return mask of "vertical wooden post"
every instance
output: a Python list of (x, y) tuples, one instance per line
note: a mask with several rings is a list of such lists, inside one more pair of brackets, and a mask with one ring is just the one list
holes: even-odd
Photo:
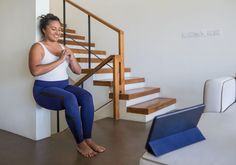
[(120, 89), (120, 93), (124, 93), (125, 91), (125, 78), (124, 73), (125, 75), (124, 68), (124, 33), (123, 31), (119, 31), (119, 50), (120, 60), (119, 65), (120, 79), (119, 83), (121, 88)]
[(66, 2), (67, 1), (63, 0), (63, 45), (66, 45)]
[(113, 61), (113, 116), (115, 120), (118, 120), (119, 118), (119, 96), (120, 92), (118, 91), (120, 91), (119, 78), (119, 68), (120, 56), (114, 56)]

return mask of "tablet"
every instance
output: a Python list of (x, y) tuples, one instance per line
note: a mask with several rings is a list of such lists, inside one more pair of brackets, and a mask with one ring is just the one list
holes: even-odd
[(197, 125), (203, 112), (205, 106), (203, 104), (199, 104), (201, 105), (198, 105), (182, 109), (173, 111), (159, 116), (156, 116), (153, 121), (152, 124), (146, 144), (146, 149), (151, 153), (156, 156), (160, 156), (161, 155), (169, 152), (186, 146), (203, 140), (205, 139), (201, 132), (200, 131), (197, 127)]

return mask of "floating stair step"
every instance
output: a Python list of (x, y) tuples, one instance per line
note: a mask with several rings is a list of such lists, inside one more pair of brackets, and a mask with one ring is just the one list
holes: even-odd
[[(96, 74), (109, 73), (113, 73), (113, 70), (110, 68), (102, 68), (95, 73)], [(86, 74), (92, 71), (94, 69), (82, 69), (82, 73), (86, 73)], [(125, 72), (131, 72), (131, 68), (125, 68)]]
[[(111, 79), (105, 79), (101, 80), (95, 80), (93, 81), (93, 85), (102, 86), (113, 86), (113, 80)], [(144, 78), (140, 78), (128, 77), (129, 78), (125, 78), (125, 84), (131, 84), (135, 83), (144, 82), (145, 80)]]
[(161, 109), (176, 103), (176, 99), (172, 98), (157, 98), (155, 99), (141, 103), (127, 107), (127, 112), (133, 113), (142, 114), (148, 115), (149, 114), (157, 111)]
[[(72, 41), (66, 40), (66, 45), (71, 45), (84, 46), (89, 46), (89, 43), (88, 42), (84, 42)], [(95, 47), (95, 43), (90, 43), (91, 48), (92, 47)], [(63, 40), (59, 40), (59, 43), (63, 44), (65, 42)]]
[[(129, 100), (144, 96), (156, 93), (159, 93), (160, 92), (160, 88), (150, 87), (145, 87), (141, 88), (133, 89), (125, 91), (125, 93), (124, 94), (120, 94), (119, 97), (120, 100)], [(113, 93), (109, 93), (109, 98), (113, 98)]]
[[(66, 38), (71, 39), (85, 40), (85, 36), (74, 35), (70, 34), (66, 34)], [(61, 35), (63, 41), (63, 38), (64, 34)]]
[[(75, 34), (76, 32), (76, 30), (68, 28), (66, 28), (66, 33), (70, 33)], [(64, 31), (62, 28), (62, 33)]]
[[(77, 61), (81, 63), (88, 63), (89, 62), (89, 58), (77, 58)], [(100, 63), (104, 60), (106, 59), (104, 58), (105, 59), (91, 58), (91, 63)], [(109, 62), (109, 63), (113, 63), (111, 62), (113, 61)]]
[[(74, 53), (83, 54), (88, 54), (88, 50), (84, 49), (71, 49)], [(106, 55), (106, 51), (98, 50), (91, 50), (91, 54), (102, 55)]]

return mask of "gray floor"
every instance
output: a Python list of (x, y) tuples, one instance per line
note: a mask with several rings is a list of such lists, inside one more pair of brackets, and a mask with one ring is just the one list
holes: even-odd
[(139, 157), (144, 153), (145, 149), (144, 150), (145, 143), (148, 133), (150, 127), (150, 123), (145, 124), (145, 123), (134, 122), (121, 120), (115, 121), (112, 119), (107, 118), (95, 122), (93, 130), (93, 137), (97, 143), (102, 144), (107, 148), (106, 152), (98, 155), (94, 158), (89, 159), (85, 158), (78, 154), (75, 148), (75, 144), (72, 136), (69, 130), (66, 130), (49, 138), (36, 142), (17, 135), (12, 134), (4, 131), (0, 131), (0, 165), (137, 165), (139, 161)]

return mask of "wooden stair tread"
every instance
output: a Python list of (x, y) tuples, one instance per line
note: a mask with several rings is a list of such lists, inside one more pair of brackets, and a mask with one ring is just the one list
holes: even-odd
[[(113, 80), (111, 79), (104, 79), (100, 80), (95, 80), (93, 81), (93, 85), (102, 86), (113, 86)], [(129, 84), (143, 82), (146, 80), (144, 78), (134, 77), (127, 77), (129, 78), (125, 78), (125, 84)]]
[[(83, 46), (89, 46), (89, 43), (88, 42), (84, 42), (74, 41), (66, 40), (66, 45), (70, 45)], [(64, 42), (61, 38), (58, 42), (62, 44), (64, 43)], [(90, 43), (91, 48), (92, 47), (95, 47), (95, 43)]]
[[(81, 40), (85, 40), (85, 36), (76, 35), (70, 34), (66, 34), (66, 38), (73, 39)], [(63, 35), (65, 34), (62, 34), (61, 36), (63, 41)]]
[[(77, 62), (84, 63), (88, 63), (89, 62), (89, 58), (76, 58), (77, 60)], [(104, 59), (92, 58), (91, 59), (91, 63), (101, 63), (105, 58)], [(111, 62), (113, 61), (109, 62), (109, 63), (113, 63)]]
[[(119, 99), (124, 100), (128, 100), (133, 99), (144, 96), (156, 93), (159, 93), (160, 92), (160, 88), (152, 87), (145, 87), (141, 88), (133, 89), (125, 91), (125, 93), (123, 94), (119, 94)], [(113, 93), (109, 93), (109, 98), (113, 98)]]
[[(84, 49), (71, 49), (74, 53), (81, 54), (88, 54), (88, 50)], [(106, 51), (100, 50), (91, 50), (91, 54), (102, 55), (106, 55)]]
[[(102, 68), (96, 72), (96, 74), (109, 73), (113, 73), (113, 69), (109, 68)], [(82, 73), (88, 73), (92, 70), (94, 69), (82, 69)], [(131, 72), (131, 68), (125, 68), (125, 72)]]
[[(75, 34), (76, 32), (76, 30), (68, 28), (67, 27), (65, 31), (67, 32), (65, 33), (70, 33)], [(62, 28), (62, 33), (64, 31)]]
[[(137, 104), (127, 107), (127, 112), (132, 113), (148, 115), (161, 109), (169, 106), (176, 103), (176, 99), (174, 98), (157, 98)], [(119, 94), (119, 99), (122, 100), (129, 100), (149, 95), (154, 94), (160, 92), (160, 88), (154, 87), (144, 87), (135, 89), (127, 90), (126, 90), (124, 94)], [(95, 47), (95, 43), (81, 42), (79, 42), (73, 41), (73, 39), (81, 40), (85, 40), (85, 36), (74, 35), (76, 34), (76, 30), (68, 28), (66, 28), (62, 30), (66, 32), (65, 36), (66, 38), (65, 44), (68, 45), (88, 46)], [(93, 85), (102, 86), (113, 86), (113, 79), (104, 79), (102, 80), (95, 80), (93, 81)], [(145, 78), (133, 77), (127, 77), (129, 78), (125, 78), (125, 84), (131, 84), (136, 83), (145, 82)], [(101, 63), (103, 60), (92, 58), (90, 60), (87, 58), (77, 58), (77, 61), (80, 62), (86, 63), (90, 61), (93, 63)], [(88, 50), (84, 49), (79, 49), (71, 48), (72, 51), (76, 54), (88, 54)], [(114, 69), (110, 68), (102, 68), (95, 73), (112, 73)], [(91, 56), (92, 54), (99, 55), (106, 55), (106, 51), (100, 50), (91, 50)], [(82, 73), (88, 73), (94, 69), (82, 69)], [(131, 68), (124, 68), (125, 73), (126, 72), (131, 72)], [(63, 33), (60, 39), (59, 42), (63, 44)], [(109, 93), (109, 98), (113, 98), (113, 93)], [(72, 39), (72, 40), (68, 40), (69, 38)]]
[(141, 103), (127, 107), (127, 112), (142, 114), (146, 114), (145, 115), (152, 113), (168, 106), (176, 103), (176, 99), (172, 98), (157, 98), (155, 99), (154, 99)]

